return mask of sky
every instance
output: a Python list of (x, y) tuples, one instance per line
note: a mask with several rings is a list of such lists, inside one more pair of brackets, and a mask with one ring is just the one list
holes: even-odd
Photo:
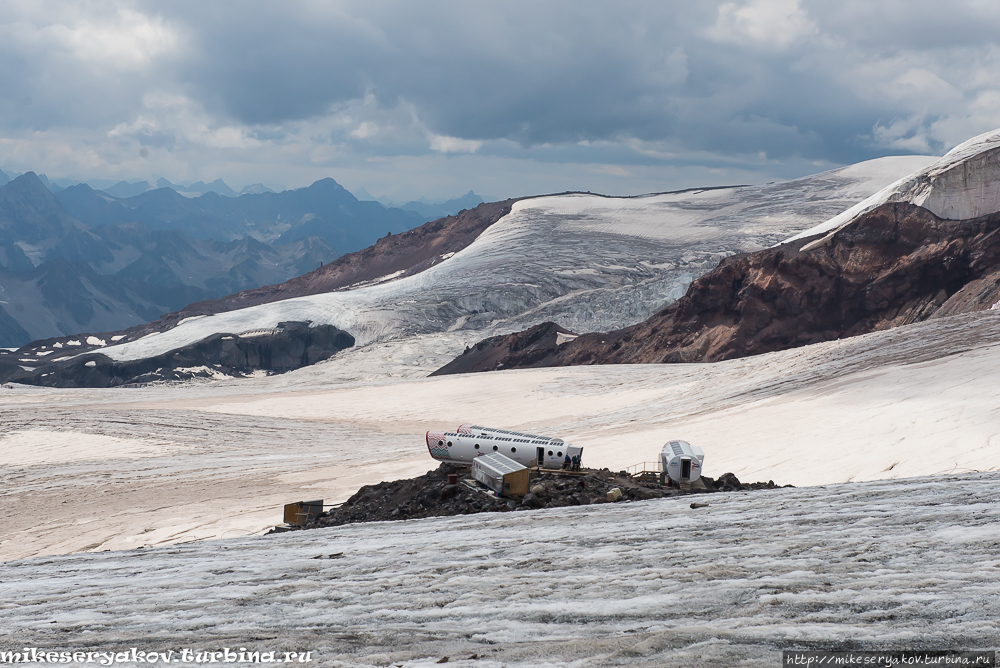
[(489, 199), (572, 190), (625, 194), (787, 179), (885, 155), (942, 154), (965, 139), (1000, 126), (1000, 3), (975, 1), (851, 0), (652, 1), (354, 2), (36, 2), (0, 0), (0, 168), (8, 173), (32, 170), (55, 179), (210, 181), (220, 177), (235, 188), (259, 182), (275, 189), (301, 187), (323, 177), (393, 200), (455, 197), (471, 189)]

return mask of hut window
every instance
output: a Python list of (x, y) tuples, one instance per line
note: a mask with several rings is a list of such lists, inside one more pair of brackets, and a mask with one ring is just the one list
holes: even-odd
[(516, 447), (511, 447), (511, 452), (514, 453), (516, 452)]
[(451, 447), (452, 445), (452, 441), (448, 441), (447, 445), (449, 446), (447, 447)]
[(493, 448), (494, 451), (497, 451), (498, 450), (498, 446), (494, 445)]
[(474, 447), (474, 448), (478, 450), (480, 448), (479, 444), (475, 444)]
[[(438, 444), (440, 446), (444, 444), (442, 440), (441, 442), (439, 439)], [(450, 441), (449, 443), (449, 447), (451, 445)]]
[(553, 451), (549, 450), (548, 452), (548, 456), (552, 456), (553, 455)]
[(560, 450), (557, 454), (557, 456), (561, 457), (563, 454)]

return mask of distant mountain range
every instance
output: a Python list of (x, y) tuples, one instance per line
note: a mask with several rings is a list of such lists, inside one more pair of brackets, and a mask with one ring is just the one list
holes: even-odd
[[(118, 199), (125, 199), (138, 196), (152, 190), (169, 188), (186, 197), (191, 198), (213, 193), (232, 198), (248, 194), (274, 193), (274, 190), (261, 183), (257, 183), (246, 186), (237, 192), (220, 178), (208, 183), (201, 181), (185, 185), (171, 182), (163, 177), (154, 183), (144, 180), (130, 181), (122, 180), (115, 183), (102, 179), (90, 180), (85, 183), (93, 189), (101, 191)], [(485, 201), (471, 190), (463, 196), (443, 201), (430, 200), (426, 198), (400, 203), (392, 201), (384, 197), (375, 198), (361, 186), (354, 193), (357, 200), (377, 202), (388, 208), (393, 208), (416, 212), (425, 217), (428, 221), (455, 214), (464, 209), (471, 209)], [(44, 174), (37, 174), (38, 178), (53, 192), (58, 192), (74, 185), (85, 184), (66, 179), (51, 180)], [(12, 176), (0, 170), (0, 187), (11, 181)], [(21, 175), (15, 173), (14, 177)]]
[(405, 231), (427, 221), (419, 213), (386, 208), (375, 202), (360, 202), (334, 180), (327, 178), (316, 182), (309, 187), (277, 193), (268, 192), (229, 197), (213, 192), (197, 197), (185, 197), (171, 188), (157, 188), (132, 197), (117, 198), (84, 184), (75, 185), (57, 192), (55, 196), (66, 212), (89, 227), (139, 221), (157, 230), (179, 230), (191, 237), (229, 241), (251, 235), (260, 242), (283, 244), (312, 236), (323, 238), (341, 254), (366, 247), (385, 234)]
[(400, 209), (417, 212), (429, 220), (433, 220), (442, 217), (454, 214), (463, 209), (472, 209), (485, 201), (471, 190), (461, 197), (438, 203), (423, 201), (411, 201), (398, 206)]
[(360, 201), (376, 201), (387, 207), (417, 212), (429, 220), (457, 214), (460, 210), (472, 209), (485, 201), (478, 195), (471, 190), (463, 196), (441, 202), (434, 202), (423, 198), (400, 204), (391, 201), (384, 197), (376, 198), (369, 193), (363, 188), (359, 188), (355, 194)]
[(109, 187), (100, 190), (117, 198), (128, 198), (140, 195), (150, 190), (162, 188), (170, 188), (187, 197), (195, 197), (207, 194), (211, 192), (228, 197), (237, 197), (244, 194), (258, 194), (275, 191), (259, 183), (250, 185), (237, 192), (227, 185), (221, 178), (207, 184), (200, 181), (186, 186), (172, 183), (166, 179), (161, 178), (153, 185), (144, 180), (135, 182), (120, 181)]
[[(385, 207), (375, 202), (361, 202), (332, 179), (323, 179), (306, 188), (276, 193), (267, 190), (230, 197), (214, 191), (190, 198), (167, 186), (120, 198), (82, 183), (61, 190), (31, 171), (12, 180), (0, 173), (0, 346), (17, 346), (32, 340), (87, 331), (116, 330), (142, 323), (194, 302), (288, 280), (347, 253), (372, 245), (378, 238), (410, 230), (428, 219), (418, 212)], [(137, 184), (116, 184), (120, 193)], [(221, 180), (198, 187), (220, 187)]]

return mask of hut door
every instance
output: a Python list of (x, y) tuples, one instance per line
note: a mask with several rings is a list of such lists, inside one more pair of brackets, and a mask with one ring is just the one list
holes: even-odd
[(681, 458), (681, 480), (690, 480), (691, 476), (691, 460), (688, 458)]
[(544, 458), (545, 452), (544, 447), (536, 447), (536, 466), (542, 467), (544, 463)]

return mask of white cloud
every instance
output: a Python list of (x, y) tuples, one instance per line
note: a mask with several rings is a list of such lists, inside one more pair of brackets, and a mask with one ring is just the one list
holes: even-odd
[(179, 39), (178, 34), (159, 18), (149, 17), (135, 11), (123, 9), (112, 19), (102, 24), (84, 20), (71, 25), (53, 25), (42, 30), (52, 35), (54, 41), (62, 44), (80, 59), (115, 68), (127, 69), (144, 67), (154, 58), (168, 52), (177, 46)]
[(816, 32), (816, 24), (810, 20), (801, 7), (799, 0), (751, 0), (740, 6), (735, 2), (726, 2), (719, 7), (715, 24), (706, 33), (713, 40), (738, 44), (763, 46), (770, 48), (783, 48)]
[(355, 129), (351, 131), (350, 136), (357, 139), (367, 139), (374, 136), (378, 133), (378, 127), (376, 123), (366, 121), (359, 124)]
[(63, 53), (84, 63), (122, 71), (135, 70), (148, 66), (153, 59), (177, 49), (182, 41), (178, 31), (161, 18), (147, 15), (127, 7), (102, 8), (99, 4), (92, 6), (93, 13), (88, 13), (74, 3), (50, 5), (34, 8), (22, 5), (23, 14), (19, 16), (8, 16), (8, 20), (0, 24), (0, 34), (27, 49), (45, 49), (50, 53)]
[(183, 95), (154, 91), (144, 97), (144, 111), (132, 121), (120, 123), (107, 133), (109, 139), (132, 141), (140, 144), (175, 143), (186, 143), (208, 148), (256, 149), (262, 144), (254, 137), (252, 128), (221, 123), (205, 111), (198, 103)]
[(443, 153), (475, 153), (483, 145), (483, 141), (463, 139), (461, 138), (438, 135), (431, 135), (430, 148), (435, 151)]
[(603, 165), (594, 170), (598, 173), (621, 177), (629, 177), (633, 174), (630, 171), (619, 165)]
[(934, 153), (923, 117), (911, 117), (903, 119), (894, 119), (887, 124), (876, 123), (872, 130), (872, 137), (877, 145), (902, 151), (927, 154)]

